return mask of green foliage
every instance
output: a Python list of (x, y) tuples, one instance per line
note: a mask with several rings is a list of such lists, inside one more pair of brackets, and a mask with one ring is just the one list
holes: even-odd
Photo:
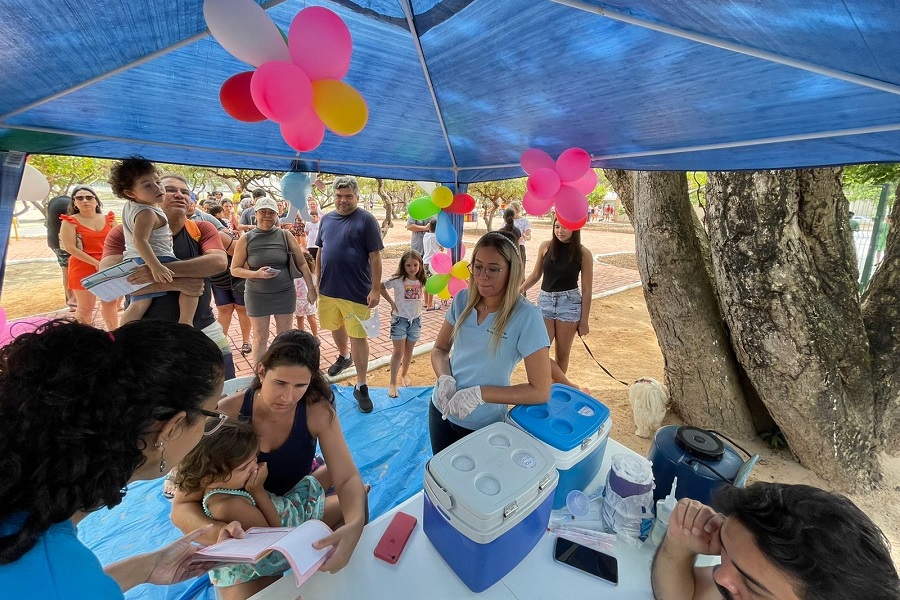
[(112, 161), (103, 159), (67, 156), (45, 155), (31, 155), (28, 163), (42, 173), (47, 179), (51, 187), (50, 198), (61, 195), (65, 195), (72, 185), (79, 183), (93, 184), (99, 181), (106, 182)]
[(705, 194), (708, 177), (706, 172), (699, 171), (697, 172), (686, 172), (689, 198), (692, 204), (696, 206), (705, 206), (706, 202)]
[(892, 183), (900, 181), (900, 163), (888, 163), (886, 164), (867, 164), (846, 166), (843, 171), (843, 181), (845, 186), (849, 184), (862, 185), (878, 185), (888, 183)]
[(770, 447), (776, 450), (784, 448), (788, 448), (788, 444), (786, 438), (783, 433), (778, 427), (760, 433), (760, 437), (767, 442)]

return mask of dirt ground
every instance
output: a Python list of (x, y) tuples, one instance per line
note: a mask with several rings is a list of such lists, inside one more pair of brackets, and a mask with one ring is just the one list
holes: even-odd
[[(663, 376), (663, 359), (649, 319), (641, 288), (631, 290), (595, 300), (591, 309), (590, 333), (585, 339), (594, 354), (611, 373), (623, 381), (630, 382), (642, 376), (649, 376), (661, 380)], [(624, 445), (645, 456), (650, 450), (650, 441), (634, 435), (634, 424), (626, 387), (610, 378), (600, 370), (576, 339), (572, 352), (568, 377), (574, 382), (589, 389), (591, 394), (610, 408), (613, 421), (612, 437)], [(851, 495), (851, 499), (881, 527), (890, 541), (895, 563), (900, 564), (900, 458), (883, 457), (885, 480), (871, 493)], [(750, 476), (750, 481), (775, 481), (807, 484), (828, 489), (827, 483), (798, 463), (788, 451), (771, 449), (761, 441), (735, 440), (748, 450), (761, 455), (761, 460)], [(429, 353), (413, 358), (409, 374), (414, 385), (431, 385), (434, 379)], [(389, 383), (389, 371), (386, 367), (369, 373), (368, 382), (370, 386), (387, 387)], [(520, 367), (514, 372), (513, 381), (525, 381), (524, 370)], [(681, 422), (670, 412), (663, 424), (676, 424)]]

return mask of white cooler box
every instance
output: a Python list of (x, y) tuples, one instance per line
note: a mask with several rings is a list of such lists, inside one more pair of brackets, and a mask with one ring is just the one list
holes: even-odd
[(553, 457), (545, 446), (523, 431), (505, 423), (495, 423), (471, 434), (434, 456), (425, 466), (423, 524), (425, 534), (451, 568), (472, 591), (481, 592), (496, 583), (524, 559), (546, 532), (549, 521), (553, 494), (559, 480)]
[(552, 384), (550, 397), (547, 403), (536, 405), (519, 405), (512, 409), (507, 416), (508, 422), (526, 431), (545, 444), (553, 456), (560, 475), (553, 505), (554, 510), (562, 508), (566, 505), (566, 496), (573, 490), (584, 491), (586, 486), (594, 479), (602, 464), (612, 424), (609, 409), (597, 400), (581, 391), (561, 384)]

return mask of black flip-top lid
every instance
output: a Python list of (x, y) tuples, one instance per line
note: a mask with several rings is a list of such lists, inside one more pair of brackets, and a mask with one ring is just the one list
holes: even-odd
[(702, 460), (706, 460), (717, 461), (722, 459), (725, 448), (723, 442), (711, 432), (706, 430), (694, 427), (682, 426), (676, 431), (675, 440), (678, 446), (693, 456)]

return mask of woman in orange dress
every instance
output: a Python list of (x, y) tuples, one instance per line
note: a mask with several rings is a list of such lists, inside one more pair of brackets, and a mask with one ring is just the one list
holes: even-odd
[[(81, 284), (82, 279), (97, 272), (102, 256), (104, 242), (115, 222), (115, 216), (113, 212), (103, 215), (101, 211), (102, 206), (98, 196), (90, 186), (78, 185), (71, 191), (72, 201), (65, 215), (61, 215), (60, 241), (71, 256), (68, 268), (69, 284), (77, 300), (77, 308), (74, 315), (75, 319), (83, 323), (92, 324), (96, 297)], [(111, 331), (118, 328), (117, 301), (101, 302), (101, 313), (107, 329)]]

